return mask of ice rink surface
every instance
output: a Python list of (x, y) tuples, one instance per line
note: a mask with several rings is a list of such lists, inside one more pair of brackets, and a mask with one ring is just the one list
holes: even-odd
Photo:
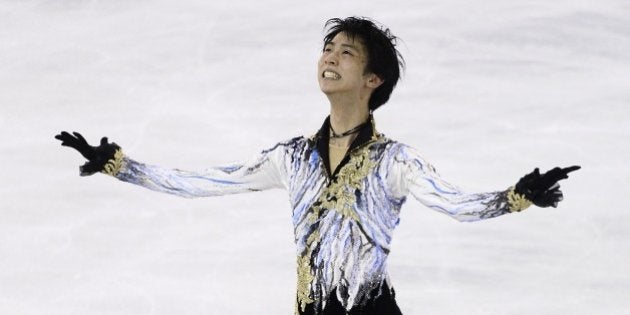
[(103, 175), (82, 178), (77, 175), (83, 157), (52, 139), (60, 130), (81, 131), (93, 144), (103, 135), (120, 144), (129, 156), (147, 163), (194, 170), (245, 158), (286, 138), (314, 134), (327, 114), (329, 103), (316, 84), (316, 65), (326, 18), (367, 15), (386, 25), (402, 40), (399, 47), (407, 61), (407, 71), (389, 103), (375, 113), (378, 130), (390, 137), (418, 148), (447, 180), (475, 192), (503, 190), (532, 169), (578, 164), (584, 167), (561, 185), (566, 197), (558, 209), (530, 208), (526, 212), (468, 224), (457, 222), (410, 199), (403, 208), (401, 224), (396, 231), (388, 267), (404, 314), (499, 315), (630, 314), (630, 166), (630, 3), (626, 1), (527, 0), (365, 1), (30, 1), (0, 0), (0, 305), (0, 314), (292, 314), (295, 295), (295, 253), (289, 201), (283, 190), (204, 199), (187, 200), (134, 187)]

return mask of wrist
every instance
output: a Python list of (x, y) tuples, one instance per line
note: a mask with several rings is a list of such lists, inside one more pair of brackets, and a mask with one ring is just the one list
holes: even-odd
[(108, 175), (115, 177), (116, 177), (118, 173), (119, 173), (123, 166), (124, 155), (121, 148), (117, 148), (112, 157), (104, 164), (103, 169), (101, 172)]
[(508, 206), (509, 212), (519, 212), (527, 208), (532, 205), (532, 201), (526, 198), (524, 194), (517, 192), (513, 186), (508, 189), (507, 196)]

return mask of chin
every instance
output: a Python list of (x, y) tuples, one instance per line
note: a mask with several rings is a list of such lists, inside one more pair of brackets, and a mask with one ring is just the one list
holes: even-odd
[(335, 82), (319, 82), (319, 86), (321, 91), (325, 93), (331, 93), (336, 91), (340, 88), (333, 83)]
[(324, 84), (320, 83), (319, 86), (320, 90), (324, 93), (326, 93), (330, 92), (331, 88), (332, 87), (327, 86)]
[(321, 92), (322, 92), (328, 96), (334, 94), (335, 90), (329, 87), (320, 87)]

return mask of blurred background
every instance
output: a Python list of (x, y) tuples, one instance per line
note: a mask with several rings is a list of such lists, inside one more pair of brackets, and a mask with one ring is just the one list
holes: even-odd
[(408, 199), (395, 234), (389, 268), (399, 304), (404, 314), (589, 314), (630, 314), (630, 215), (627, 210), (630, 178), (628, 138), (630, 134), (630, 3), (622, 0), (582, 1), (499, 0), (342, 1), (164, 1), (0, 0), (0, 289), (0, 314), (292, 314), (294, 307), (296, 276), (291, 210), (285, 190), (275, 190), (235, 196), (187, 200), (134, 187), (100, 174), (85, 178), (77, 176), (84, 158), (52, 138), (61, 130), (80, 131), (93, 144), (106, 135), (134, 159), (161, 166), (195, 170), (243, 159), (288, 138), (316, 133), (330, 107), (316, 82), (316, 64), (322, 45), (324, 22), (331, 17), (368, 16), (382, 23), (401, 39), (399, 46), (408, 68), (388, 104), (374, 112), (378, 131), (417, 148), (449, 182), (474, 192), (503, 190), (534, 169), (578, 164), (584, 168), (562, 183), (565, 199), (557, 209), (531, 208), (521, 213), (470, 224), (460, 223)]

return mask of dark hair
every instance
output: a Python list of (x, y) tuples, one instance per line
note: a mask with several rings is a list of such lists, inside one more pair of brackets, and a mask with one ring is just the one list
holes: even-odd
[(349, 17), (344, 19), (336, 18), (329, 19), (325, 24), (325, 28), (328, 28), (327, 33), (324, 38), (324, 45), (330, 43), (336, 35), (342, 32), (352, 39), (359, 38), (365, 47), (368, 54), (368, 59), (365, 71), (376, 74), (383, 82), (379, 87), (374, 90), (369, 100), (369, 108), (372, 112), (389, 100), (390, 95), (400, 78), (401, 72), (404, 68), (405, 64), (403, 57), (396, 48), (397, 37), (392, 34), (388, 28), (377, 26), (375, 22), (367, 18), (361, 17)]

